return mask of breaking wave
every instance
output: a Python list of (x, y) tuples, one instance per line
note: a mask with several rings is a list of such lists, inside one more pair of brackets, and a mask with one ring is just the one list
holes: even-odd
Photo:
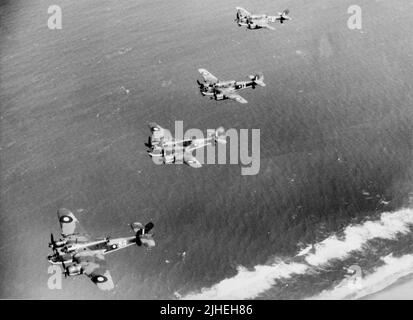
[(399, 279), (405, 277), (413, 272), (413, 253), (396, 258), (391, 255), (381, 258), (386, 264), (377, 268), (374, 272), (367, 276), (359, 279), (359, 283), (356, 285), (349, 283), (347, 279), (343, 280), (339, 285), (330, 290), (325, 290), (320, 294), (309, 299), (326, 299), (330, 300), (353, 299), (358, 299), (380, 291), (395, 283)]
[(201, 293), (187, 295), (182, 299), (205, 299), (209, 300), (216, 299), (247, 299), (256, 297), (262, 292), (270, 289), (273, 284), (275, 279), (284, 278), (288, 278), (295, 274), (304, 274), (308, 267), (305, 264), (297, 263), (288, 264), (284, 262), (280, 262), (270, 265), (259, 265), (254, 268), (254, 270), (250, 271), (243, 267), (238, 267), (238, 272), (236, 276), (223, 280), (217, 284), (210, 288), (201, 290)]
[[(309, 246), (290, 259), (290, 261), (277, 259), (271, 264), (255, 266), (252, 271), (241, 266), (237, 267), (237, 274), (233, 277), (225, 279), (209, 288), (203, 288), (200, 292), (190, 293), (183, 297), (183, 299), (251, 299), (255, 298), (272, 287), (277, 279), (287, 279), (299, 274), (304, 274), (314, 268), (324, 266), (336, 259), (342, 260), (349, 257), (350, 253), (362, 250), (364, 245), (371, 239), (394, 239), (399, 235), (409, 233), (413, 222), (413, 209), (406, 208), (393, 212), (385, 212), (381, 214), (380, 219), (346, 227), (342, 236), (333, 235), (314, 245)], [(412, 270), (413, 262), (413, 255), (409, 255), (399, 258), (394, 258), (390, 256), (383, 258), (385, 265), (377, 269), (375, 273), (363, 279), (363, 290), (359, 291), (356, 298), (369, 293), (369, 290), (375, 292), (385, 285), (389, 285), (400, 277), (406, 274), (407, 270)], [(343, 288), (339, 285), (330, 292), (325, 292), (319, 295), (325, 299), (344, 298), (351, 294), (348, 288)]]

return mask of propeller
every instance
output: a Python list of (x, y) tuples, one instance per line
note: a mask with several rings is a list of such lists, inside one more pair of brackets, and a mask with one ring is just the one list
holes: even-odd
[(64, 272), (65, 278), (68, 276), (68, 271), (64, 263), (64, 261), (62, 261), (62, 264)]
[(236, 17), (234, 20), (235, 22), (239, 22), (240, 18), (240, 14), (237, 10)]
[(202, 92), (203, 92), (205, 87), (204, 84), (197, 79), (197, 83), (199, 87), (199, 91), (202, 96)]
[(200, 90), (204, 90), (205, 86), (206, 87), (205, 83), (202, 82), (197, 79), (197, 83), (199, 87)]
[(143, 144), (147, 147), (150, 148), (152, 147), (152, 143), (151, 139), (152, 141), (151, 137), (148, 137), (148, 139), (147, 143)]
[(225, 133), (225, 129), (222, 127), (220, 127), (215, 130), (215, 131), (210, 137), (212, 140), (212, 145), (216, 146), (216, 143), (226, 144), (227, 143)]
[(49, 247), (52, 248), (53, 252), (56, 253), (57, 253), (56, 244), (56, 242), (55, 242), (53, 234), (51, 232), (50, 244), (49, 242)]
[(140, 239), (143, 234), (147, 234), (149, 231), (153, 229), (154, 225), (154, 223), (152, 222), (150, 222), (146, 224), (144, 228), (137, 231), (136, 236), (136, 244), (141, 247), (142, 243), (141, 239)]
[(145, 232), (146, 233), (147, 233), (151, 230), (153, 229), (154, 225), (152, 222), (150, 222), (146, 224), (144, 228)]
[(51, 236), (50, 240), (51, 238), (49, 245), (49, 247), (54, 247), (55, 245), (54, 237), (52, 233), (51, 233), (50, 237)]

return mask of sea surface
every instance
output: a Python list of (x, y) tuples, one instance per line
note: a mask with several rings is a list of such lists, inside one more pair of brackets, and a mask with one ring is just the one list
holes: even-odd
[[(367, 297), (390, 286), (413, 273), (413, 83), (413, 2), (404, 0), (382, 1), (357, 0), (362, 10), (362, 30), (348, 29), (350, 0), (247, 1), (83, 0), (13, 0), (0, 3), (0, 298), (61, 299), (155, 299), (166, 298), (251, 299), (355, 299)], [(57, 237), (60, 231), (56, 214), (58, 207), (71, 209), (87, 232), (98, 237), (131, 235), (128, 223), (154, 221), (157, 246), (150, 251), (135, 246), (106, 257), (116, 288), (110, 292), (101, 292), (85, 276), (63, 279), (61, 290), (48, 289), (48, 244), (51, 231)], [(184, 129), (197, 128), (204, 131), (222, 126), (227, 129), (260, 129), (260, 169), (257, 175), (241, 176), (241, 164), (206, 165), (197, 170), (183, 165), (157, 166), (149, 159), (144, 145), (150, 133), (147, 124), (154, 121), (173, 132), (176, 121), (183, 121)], [(250, 103), (243, 105), (233, 101), (214, 101), (200, 95), (197, 86), (198, 68), (205, 68), (222, 80), (246, 80), (248, 75), (263, 72), (267, 86), (240, 93)], [(234, 23), (236, 5), (254, 12), (274, 14), (288, 7), (293, 20), (269, 30), (245, 30)], [(48, 30), (48, 6), (59, 5), (63, 10), (63, 29)], [(346, 268), (356, 264), (362, 271), (362, 287), (345, 286)]]

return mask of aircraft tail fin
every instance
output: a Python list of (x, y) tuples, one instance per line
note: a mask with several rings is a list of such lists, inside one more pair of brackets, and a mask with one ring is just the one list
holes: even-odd
[(223, 127), (220, 127), (215, 130), (215, 132), (209, 137), (213, 138), (213, 142), (214, 144), (217, 143), (225, 144), (227, 143), (226, 139), (225, 130)]
[(251, 79), (254, 83), (255, 84), (262, 87), (264, 87), (267, 85), (264, 82), (264, 75), (262, 74), (258, 74), (254, 76), (250, 76)]
[(280, 15), (279, 19), (280, 23), (282, 23), (286, 20), (291, 20), (291, 19), (288, 15), (290, 11), (288, 10), (290, 9), (285, 9)]
[(143, 245), (147, 247), (151, 247), (155, 246), (155, 241), (153, 240), (153, 236), (148, 232), (153, 229), (154, 225), (152, 222), (147, 223), (144, 227), (140, 222), (135, 222), (131, 224), (131, 227), (136, 234), (136, 243), (139, 247)]

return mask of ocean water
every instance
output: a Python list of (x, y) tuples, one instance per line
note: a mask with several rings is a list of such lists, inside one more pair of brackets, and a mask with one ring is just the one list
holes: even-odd
[[(402, 258), (407, 268), (389, 273), (404, 276), (408, 273), (412, 245), (408, 196), (412, 192), (413, 100), (412, 86), (413, 4), (407, 1), (357, 1), (362, 10), (362, 31), (348, 30), (347, 25), (349, 1), (278, 1), (221, 1), (197, 2), (185, 0), (179, 2), (94, 0), (76, 1), (3, 1), (0, 10), (0, 144), (1, 298), (143, 299), (193, 296), (216, 287), (226, 279), (233, 279), (230, 288), (236, 288), (247, 276), (256, 289), (248, 298), (280, 299), (315, 298), (334, 290), (344, 277), (343, 267), (359, 264), (367, 276)], [(88, 232), (96, 236), (129, 234), (128, 222), (153, 220), (158, 246), (149, 252), (133, 247), (106, 258), (117, 288), (109, 293), (98, 292), (89, 279), (78, 277), (64, 280), (62, 290), (48, 290), (48, 244), (50, 232), (59, 233), (56, 211), (60, 206), (71, 209)], [(184, 166), (157, 166), (148, 158), (144, 144), (149, 134), (147, 123), (153, 121), (173, 130), (175, 120), (183, 120), (185, 128), (213, 129), (218, 127), (261, 130), (261, 160), (259, 173), (254, 176), (241, 176), (240, 165), (207, 165), (197, 170)], [(344, 237), (350, 226), (381, 220), (382, 214), (406, 212), (407, 219), (396, 223), (389, 238), (368, 236), (351, 243), (366, 244), (318, 265), (326, 270), (313, 269), (304, 256), (296, 257), (305, 247), (312, 250), (331, 237)], [(215, 102), (200, 96), (196, 83), (201, 66), (220, 78), (241, 80), (259, 71), (264, 73), (267, 87), (241, 93), (249, 102), (246, 106), (230, 101)], [(274, 13), (288, 7), (293, 20), (274, 31), (247, 31), (233, 24), (235, 6), (242, 6), (252, 11)], [(63, 12), (63, 30), (47, 29), (47, 7), (53, 4), (61, 5)], [(333, 296), (340, 298), (359, 298), (350, 292)], [(214, 291), (210, 298), (222, 298)]]

